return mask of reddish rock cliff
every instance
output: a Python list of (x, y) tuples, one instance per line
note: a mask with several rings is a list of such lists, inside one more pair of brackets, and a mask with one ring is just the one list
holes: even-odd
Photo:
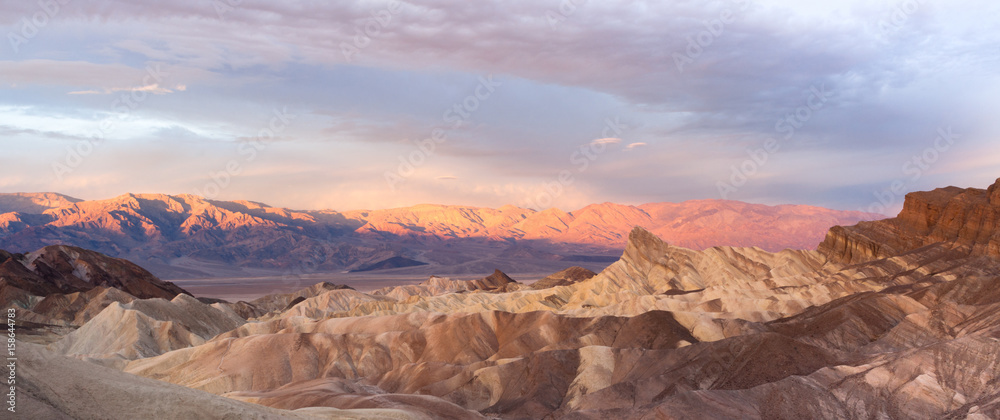
[(926, 192), (916, 192), (907, 194), (903, 209), (896, 218), (872, 222), (864, 222), (848, 227), (837, 226), (831, 229), (826, 238), (819, 246), (819, 250), (835, 261), (854, 264), (897, 255), (910, 250), (933, 244), (941, 244), (972, 256), (1000, 257), (1000, 178), (996, 183), (987, 189), (948, 187)]

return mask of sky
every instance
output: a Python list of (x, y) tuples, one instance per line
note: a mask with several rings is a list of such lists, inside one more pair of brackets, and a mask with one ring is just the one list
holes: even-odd
[(425, 203), (575, 209), (600, 201), (633, 204), (721, 198), (766, 204), (803, 204), (895, 214), (905, 193), (950, 185), (986, 187), (1000, 177), (1000, 118), (995, 118), (1000, 98), (1000, 5), (994, 1), (712, 1), (478, 0), (283, 2), (248, 0), (147, 1), (3, 0), (0, 6), (0, 192), (57, 192), (84, 199), (104, 199), (127, 193), (194, 194), (218, 200), (248, 200), (297, 209), (378, 209)]

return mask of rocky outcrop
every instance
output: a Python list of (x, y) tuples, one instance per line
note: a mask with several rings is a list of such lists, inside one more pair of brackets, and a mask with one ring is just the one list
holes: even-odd
[(54, 294), (47, 296), (32, 307), (30, 311), (47, 318), (54, 322), (59, 322), (75, 326), (81, 326), (96, 316), (108, 306), (115, 302), (124, 304), (134, 301), (136, 297), (115, 288), (96, 287), (85, 292), (77, 292), (69, 294)]
[(26, 255), (27, 265), (47, 281), (52, 281), (62, 290), (68, 292), (85, 291), (97, 286), (117, 288), (140, 299), (154, 298), (171, 299), (180, 294), (188, 294), (184, 290), (170, 282), (163, 281), (137, 265), (126, 260), (109, 257), (97, 252), (69, 246), (50, 246)]
[(566, 286), (590, 279), (598, 274), (583, 267), (574, 266), (548, 276), (530, 285), (531, 288), (537, 290), (550, 288), (560, 286)]
[(987, 189), (947, 187), (927, 192), (915, 192), (906, 195), (903, 209), (896, 218), (873, 222), (864, 222), (848, 227), (836, 227), (831, 230), (818, 249), (833, 260), (851, 264), (889, 257), (928, 245), (939, 244), (970, 256), (985, 256), (1000, 258), (1000, 178), (996, 183)]
[(386, 296), (398, 300), (406, 300), (411, 297), (427, 297), (438, 296), (453, 293), (478, 292), (488, 292), (501, 293), (519, 290), (524, 286), (498, 269), (492, 274), (481, 279), (467, 280), (455, 280), (448, 278), (432, 276), (427, 280), (417, 285), (412, 285), (388, 287), (374, 291), (372, 295)]
[(106, 256), (96, 252), (68, 246), (51, 246), (25, 255), (0, 251), (0, 306), (14, 309), (20, 323), (18, 327), (22, 339), (37, 343), (51, 343), (75, 328), (83, 325), (113, 303), (129, 303), (137, 298), (171, 298), (188, 293), (172, 283), (163, 281), (131, 262)]
[[(64, 288), (59, 286), (69, 286), (64, 284), (65, 280), (61, 278), (51, 278), (47, 279), (40, 274), (35, 272), (26, 265), (25, 256), (20, 254), (16, 255), (0, 251), (0, 288), (4, 289), (11, 287), (36, 296), (43, 296), (64, 291)], [(6, 300), (1, 303), (5, 306), (9, 306), (9, 301)]]
[(116, 288), (136, 297), (143, 298), (163, 298), (170, 299), (179, 294), (187, 292), (172, 283), (162, 281), (147, 271), (129, 261), (110, 257), (93, 251), (67, 246), (51, 246), (23, 255), (14, 255), (7, 253), (0, 255), (0, 279), (6, 286), (13, 286), (37, 296), (46, 296), (50, 294), (84, 292), (97, 287)]

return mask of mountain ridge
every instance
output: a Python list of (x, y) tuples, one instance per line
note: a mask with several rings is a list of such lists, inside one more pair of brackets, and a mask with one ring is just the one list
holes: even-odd
[[(538, 211), (508, 205), (497, 208), (427, 204), (384, 210), (292, 210), (249, 201), (217, 201), (190, 195), (128, 194), (105, 200), (48, 203), (50, 207), (31, 213), (16, 211), (22, 207), (4, 207), (7, 195), (0, 194), (0, 249), (26, 250), (59, 244), (74, 245), (134, 261), (160, 275), (175, 268), (178, 258), (239, 268), (286, 270), (307, 263), (317, 271), (348, 271), (373, 266), (392, 269), (393, 265), (378, 262), (395, 259), (427, 264), (426, 271), (454, 265), (497, 265), (498, 260), (528, 262), (530, 269), (512, 271), (557, 271), (571, 266), (555, 262), (573, 255), (611, 255), (623, 249), (633, 226), (641, 226), (677, 245), (699, 250), (715, 246), (757, 246), (767, 250), (814, 249), (830, 226), (848, 224), (878, 216), (871, 214), (800, 205), (769, 206), (722, 200), (697, 200), (680, 203), (649, 203), (637, 206), (608, 203), (593, 204), (571, 212), (554, 209)], [(533, 258), (513, 259), (503, 251), (514, 244)]]

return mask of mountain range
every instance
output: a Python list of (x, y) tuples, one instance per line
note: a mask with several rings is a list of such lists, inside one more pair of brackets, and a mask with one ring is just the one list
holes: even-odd
[(184, 278), (243, 275), (247, 273), (364, 271), (394, 269), (430, 274), (469, 274), (500, 267), (509, 272), (549, 272), (580, 264), (599, 269), (614, 261), (624, 247), (631, 227), (641, 226), (677, 245), (699, 250), (715, 246), (752, 246), (771, 251), (815, 248), (829, 227), (885, 217), (880, 215), (799, 205), (767, 206), (734, 201), (714, 200), (646, 204), (638, 206), (602, 203), (568, 213), (554, 208), (541, 211), (508, 206), (496, 209), (464, 206), (421, 205), (399, 209), (344, 211), (298, 211), (246, 201), (217, 201), (189, 195), (128, 194), (107, 200), (84, 201), (53, 193), (0, 194), (0, 248), (24, 253), (50, 245), (72, 245), (131, 260), (164, 278)]

